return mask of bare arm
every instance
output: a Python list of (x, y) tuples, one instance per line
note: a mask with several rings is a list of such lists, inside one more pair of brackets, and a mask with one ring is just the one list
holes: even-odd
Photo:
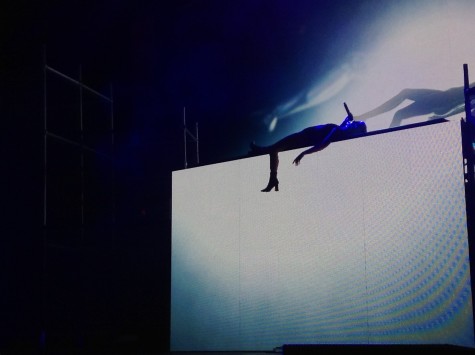
[(306, 150), (301, 153), (294, 159), (293, 163), (297, 166), (299, 165), (301, 160), (305, 155), (320, 151), (327, 147), (331, 142), (332, 138), (335, 133), (340, 127), (344, 127), (348, 124), (353, 121), (353, 116), (348, 107), (346, 103), (343, 104), (348, 115), (339, 126), (335, 126), (325, 137), (320, 143)]
[(301, 160), (305, 155), (314, 153), (324, 149), (325, 148), (331, 143), (331, 139), (333, 135), (334, 135), (338, 128), (338, 126), (332, 129), (325, 137), (320, 144), (314, 146), (306, 150), (301, 153), (294, 159), (293, 163), (297, 166), (299, 165)]

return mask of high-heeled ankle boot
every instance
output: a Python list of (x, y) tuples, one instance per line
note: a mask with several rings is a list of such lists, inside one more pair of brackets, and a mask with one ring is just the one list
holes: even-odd
[(275, 172), (271, 172), (270, 175), (269, 181), (267, 187), (260, 191), (264, 192), (268, 192), (275, 188), (275, 191), (279, 191), (279, 182), (277, 178), (277, 173)]

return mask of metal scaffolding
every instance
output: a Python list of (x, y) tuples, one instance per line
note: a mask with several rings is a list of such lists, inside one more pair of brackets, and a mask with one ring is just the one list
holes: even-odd
[(199, 149), (198, 128), (198, 124), (196, 121), (195, 128), (195, 134), (194, 134), (187, 128), (186, 123), (186, 109), (184, 106), (183, 110), (183, 114), (184, 134), (184, 166), (185, 170), (188, 166), (187, 153), (187, 141), (189, 136), (195, 144), (196, 146), (196, 164), (199, 165)]
[(475, 182), (475, 118), (472, 112), (472, 106), (471, 102), (475, 99), (475, 87), (470, 87), (469, 75), (468, 68), (468, 63), (463, 65), (464, 82), (465, 116), (465, 123), (466, 148), (465, 169), (466, 177), (466, 181), (471, 188), (474, 188)]
[[(468, 64), (463, 64), (464, 84), (464, 92), (465, 118), (462, 122), (462, 132), (463, 144), (465, 184), (467, 215), (467, 221), (468, 237), (470, 265), (472, 276), (475, 272), (475, 246), (474, 242), (475, 230), (475, 147), (475, 117), (473, 113), (473, 109), (472, 102), (475, 98), (475, 87), (470, 87)], [(472, 277), (471, 281), (472, 289), (472, 305), (475, 301), (475, 295), (473, 291), (475, 288), (475, 281)]]
[[(51, 143), (55, 141), (77, 149), (80, 153), (80, 227), (83, 228), (86, 222), (85, 217), (85, 153), (94, 155), (111, 161), (113, 167), (114, 149), (114, 102), (113, 98), (112, 85), (110, 85), (110, 93), (108, 97), (82, 82), (82, 69), (79, 65), (79, 70), (78, 79), (73, 78), (48, 65), (46, 54), (44, 50), (43, 59), (43, 79), (44, 123), (43, 148), (44, 170), (43, 201), (43, 226), (48, 228), (50, 220), (48, 209), (50, 191), (48, 186), (49, 172), (49, 151)], [(79, 122), (72, 122), (66, 123), (79, 128), (79, 132), (74, 139), (59, 132), (55, 132), (49, 123), (49, 83), (52, 77), (58, 78), (60, 82), (72, 84), (76, 88), (78, 97), (77, 107), (70, 110), (76, 110), (75, 114), (71, 113), (61, 119), (71, 118), (77, 115)], [(84, 97), (86, 93), (106, 103), (109, 107), (108, 127), (109, 143), (108, 152), (89, 145), (85, 140), (86, 126), (85, 128)], [(114, 180), (114, 171), (112, 167), (112, 180)], [(115, 223), (115, 212), (111, 215)]]

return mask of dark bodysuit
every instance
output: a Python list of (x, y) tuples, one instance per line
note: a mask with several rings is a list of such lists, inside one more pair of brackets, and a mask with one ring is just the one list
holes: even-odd
[(287, 150), (295, 149), (309, 146), (313, 146), (318, 144), (324, 140), (330, 133), (333, 129), (337, 128), (336, 134), (333, 138), (339, 137), (339, 132), (338, 125), (334, 124), (325, 124), (323, 125), (319, 125), (306, 128), (299, 132), (291, 135), (285, 138), (281, 141), (275, 144), (284, 143), (284, 149)]

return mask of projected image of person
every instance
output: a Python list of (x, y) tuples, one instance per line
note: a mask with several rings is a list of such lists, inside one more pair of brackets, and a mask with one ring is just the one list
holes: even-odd
[(273, 191), (271, 190), (279, 191), (279, 183), (277, 176), (279, 161), (278, 153), (282, 151), (300, 148), (308, 146), (313, 146), (302, 152), (294, 159), (293, 164), (298, 166), (305, 155), (317, 152), (327, 147), (333, 141), (353, 137), (367, 132), (367, 128), (365, 123), (361, 121), (355, 121), (345, 102), (344, 105), (348, 115), (340, 125), (332, 124), (332, 123), (314, 126), (306, 128), (299, 132), (291, 134), (269, 146), (258, 146), (252, 141), (250, 155), (263, 154), (269, 154), (270, 160), (270, 175), (268, 185), (260, 191), (265, 192)]
[(355, 116), (356, 119), (363, 121), (389, 111), (399, 106), (405, 100), (414, 101), (407, 106), (396, 111), (390, 124), (390, 128), (396, 127), (401, 125), (401, 121), (408, 118), (430, 114), (434, 114), (428, 119), (446, 118), (464, 112), (464, 87), (455, 87), (447, 90), (423, 89), (404, 89), (396, 95), (376, 108), (358, 116)]

